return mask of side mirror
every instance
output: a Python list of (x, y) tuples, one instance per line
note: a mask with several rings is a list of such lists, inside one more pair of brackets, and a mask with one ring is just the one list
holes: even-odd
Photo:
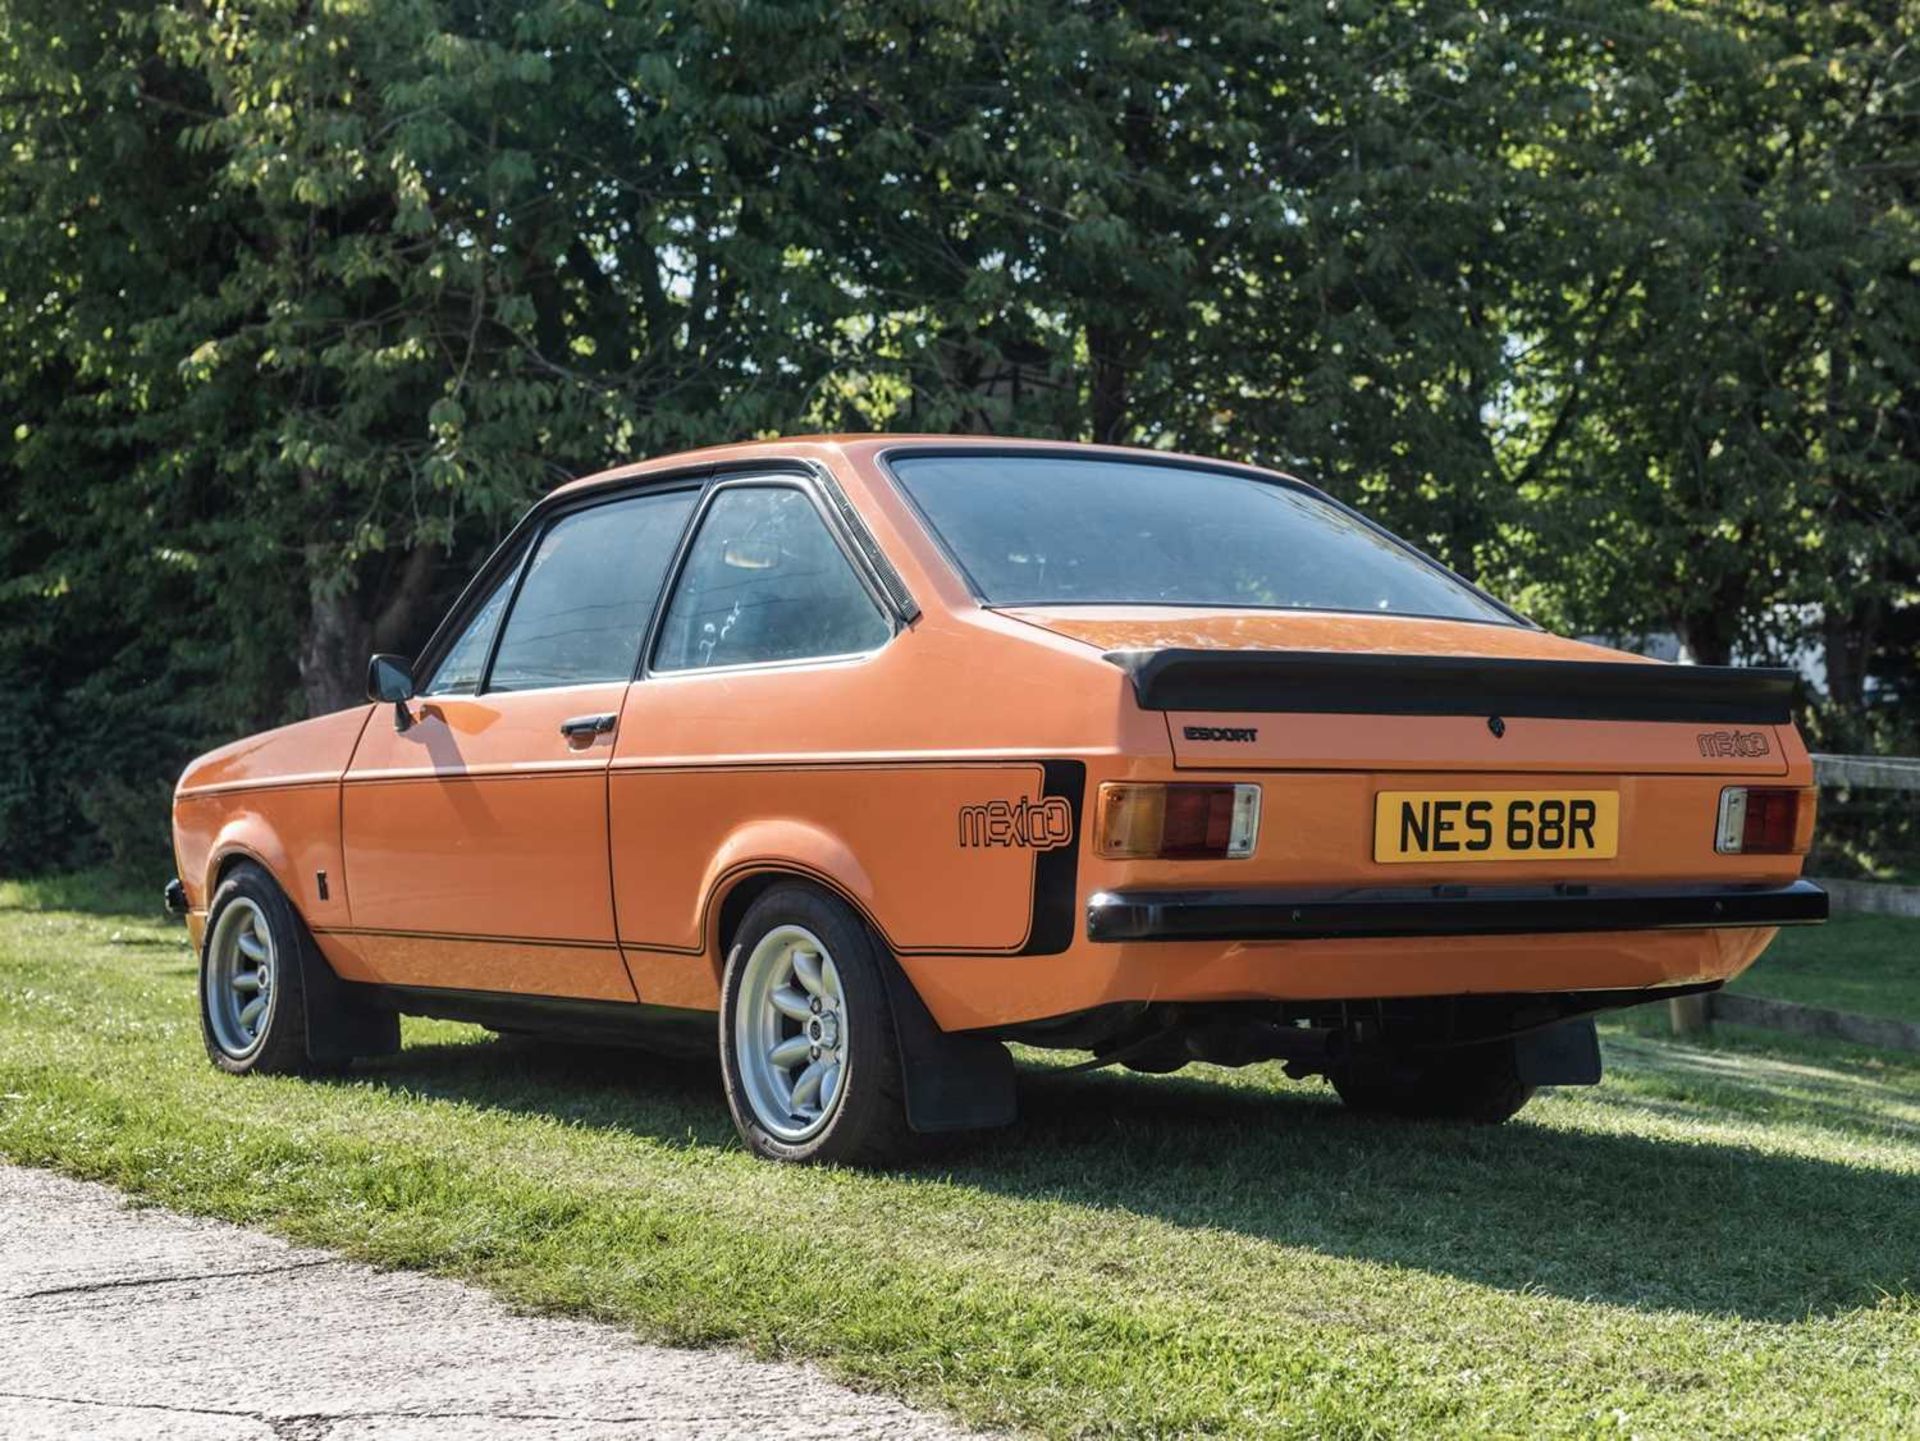
[(412, 723), (412, 718), (405, 703), (416, 694), (411, 662), (406, 657), (389, 654), (375, 654), (369, 662), (367, 683), (368, 695), (372, 701), (395, 704), (395, 729), (404, 732)]

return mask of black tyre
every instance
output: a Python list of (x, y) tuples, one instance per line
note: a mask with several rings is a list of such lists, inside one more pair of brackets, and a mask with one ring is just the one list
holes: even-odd
[(1511, 1118), (1529, 1102), (1535, 1089), (1518, 1079), (1513, 1041), (1507, 1041), (1428, 1052), (1369, 1067), (1350, 1067), (1329, 1076), (1345, 1106), (1357, 1112), (1410, 1119), (1453, 1120), (1495, 1125)]
[(199, 991), (203, 1037), (209, 1057), (217, 1067), (232, 1074), (320, 1074), (339, 1070), (339, 1063), (316, 1063), (310, 1059), (304, 971), (313, 942), (305, 926), (277, 884), (261, 866), (247, 861), (232, 868), (215, 892), (201, 949)]
[(907, 1124), (898, 1045), (883, 967), (891, 963), (860, 918), (837, 899), (804, 884), (782, 883), (756, 899), (741, 922), (726, 964), (719, 1026), (725, 1090), (736, 1127), (750, 1149), (769, 1160), (879, 1165), (910, 1155), (914, 1138)]

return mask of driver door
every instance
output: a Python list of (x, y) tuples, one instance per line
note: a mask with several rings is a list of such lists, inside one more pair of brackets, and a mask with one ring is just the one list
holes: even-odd
[(680, 489), (620, 497), (564, 512), (551, 519), (477, 609), (410, 705), (411, 723), (400, 730), (380, 712), (372, 718), (345, 778), (341, 815), (352, 927), (344, 936), (356, 977), (385, 984), (632, 1001), (634, 994), (616, 943), (607, 836), (607, 771), (623, 701), (666, 569), (699, 492)]

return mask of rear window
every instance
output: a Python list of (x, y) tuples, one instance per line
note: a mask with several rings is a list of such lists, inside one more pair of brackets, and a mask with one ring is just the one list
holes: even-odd
[(1511, 623), (1511, 617), (1443, 570), (1361, 519), (1283, 482), (1181, 465), (1062, 456), (904, 456), (892, 461), (893, 472), (985, 601), (996, 605), (1133, 604), (1378, 612)]

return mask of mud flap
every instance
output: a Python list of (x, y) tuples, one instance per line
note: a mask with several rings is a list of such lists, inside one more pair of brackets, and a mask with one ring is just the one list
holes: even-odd
[(1516, 1074), (1521, 1083), (1531, 1086), (1569, 1086), (1598, 1084), (1602, 1075), (1602, 1064), (1594, 1021), (1590, 1018), (1577, 1018), (1519, 1035), (1514, 1040)]
[(914, 1132), (929, 1133), (991, 1128), (1012, 1124), (1017, 1112), (1013, 1063), (1004, 1045), (988, 1038), (940, 1031), (906, 974), (891, 957), (881, 956), (899, 1046), (908, 1122)]
[(299, 947), (304, 992), (308, 1056), (313, 1062), (339, 1065), (357, 1058), (393, 1055), (400, 1050), (400, 1029), (398, 1012), (362, 1000), (355, 988), (340, 980), (310, 939)]

